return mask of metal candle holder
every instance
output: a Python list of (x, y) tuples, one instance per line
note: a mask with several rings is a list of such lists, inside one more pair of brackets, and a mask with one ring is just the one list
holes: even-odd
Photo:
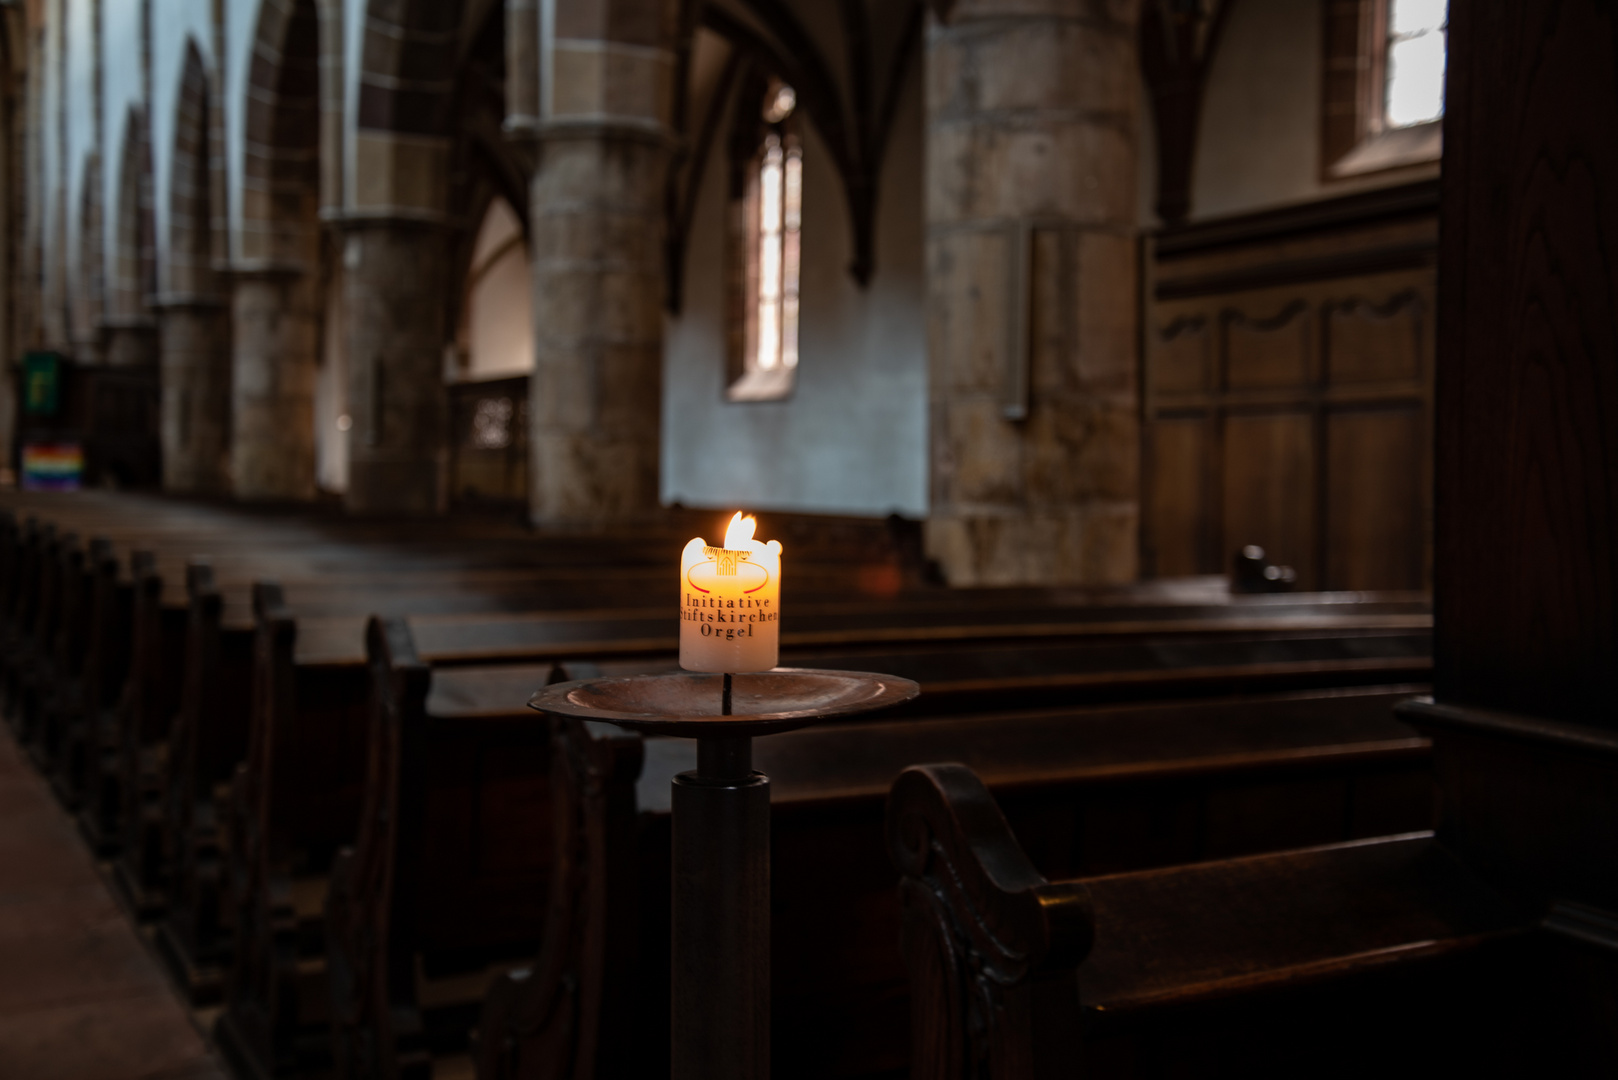
[(530, 706), (552, 715), (601, 721), (653, 734), (697, 739), (698, 769), (678, 775), (672, 782), (672, 1077), (676, 1080), (762, 1080), (769, 1075), (770, 883), (769, 779), (752, 768), (752, 738), (800, 728), (824, 720), (868, 713), (913, 699), (920, 689), (912, 680), (871, 673), (779, 668), (770, 671), (730, 675), (679, 673), (580, 680), (547, 687), (531, 697)]

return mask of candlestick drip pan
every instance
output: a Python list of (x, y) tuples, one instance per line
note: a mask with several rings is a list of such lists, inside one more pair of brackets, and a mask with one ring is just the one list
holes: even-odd
[(916, 697), (920, 689), (914, 681), (893, 676), (862, 672), (780, 668), (733, 675), (732, 715), (720, 715), (724, 675), (682, 672), (579, 680), (546, 687), (533, 695), (528, 706), (544, 712), (606, 722), (664, 735), (700, 738), (764, 735), (803, 727), (823, 720), (885, 709)]

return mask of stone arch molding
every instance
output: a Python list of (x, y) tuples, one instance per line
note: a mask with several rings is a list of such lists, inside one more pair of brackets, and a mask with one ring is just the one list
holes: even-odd
[(354, 185), (347, 211), (349, 216), (442, 221), (447, 215), (457, 71), (468, 34), (465, 23), (488, 7), (484, 0), (367, 0), (358, 77), (356, 129), (354, 136)]
[(321, 6), (314, 0), (261, 0), (246, 90), (238, 252), (239, 267), (249, 270), (313, 271), (319, 266), (320, 134), (320, 88)]
[(188, 38), (176, 102), (168, 197), (168, 256), (165, 267), (165, 300), (172, 302), (214, 301), (216, 293), (214, 232), (216, 215), (214, 187), (215, 160), (212, 80), (196, 40)]
[(149, 319), (148, 302), (155, 290), (151, 182), (151, 159), (146, 116), (141, 107), (132, 105), (128, 110), (118, 168), (116, 216), (114, 224), (114, 255), (109, 291), (109, 325), (115, 327), (134, 326)]
[(80, 180), (76, 264), (68, 301), (69, 329), (75, 354), (80, 361), (93, 363), (99, 361), (99, 336), (105, 313), (104, 298), (103, 214), (100, 190), (101, 164), (99, 155), (93, 152), (84, 157)]

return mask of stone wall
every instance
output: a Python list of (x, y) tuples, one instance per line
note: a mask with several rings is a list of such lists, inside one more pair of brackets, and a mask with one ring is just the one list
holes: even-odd
[(163, 482), (165, 489), (185, 493), (225, 494), (230, 490), (231, 365), (227, 311), (217, 302), (199, 301), (167, 305), (161, 312), (160, 334), (162, 417)]
[(956, 4), (946, 21), (930, 20), (927, 47), (927, 238), (932, 513), (927, 544), (953, 584), (1106, 583), (1133, 580), (1137, 569), (1138, 505), (1136, 162), (1138, 87), (1134, 4), (1096, 0), (1012, 4), (980, 0)]
[(319, 294), (314, 276), (294, 270), (271, 270), (258, 273), (238, 273), (232, 293), (233, 354), (232, 393), (233, 421), (231, 471), (237, 496), (244, 499), (309, 499), (315, 496), (314, 407), (319, 321)]
[(348, 401), (354, 425), (349, 435), (348, 509), (360, 513), (434, 513), (444, 505), (445, 397), (442, 382), (448, 279), (443, 228), (435, 225), (384, 220), (348, 222), (344, 241), (343, 312), (349, 380)]
[(668, 152), (658, 140), (624, 135), (550, 139), (534, 182), (530, 212), (536, 363), (530, 384), (531, 512), (535, 522), (580, 525), (646, 516), (658, 506), (663, 314), (663, 179)]

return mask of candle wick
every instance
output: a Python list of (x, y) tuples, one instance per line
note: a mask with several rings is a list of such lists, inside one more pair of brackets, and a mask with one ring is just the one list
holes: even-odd
[(732, 715), (732, 703), (733, 681), (732, 674), (727, 672), (723, 676), (722, 699), (722, 710), (721, 715), (727, 716)]

